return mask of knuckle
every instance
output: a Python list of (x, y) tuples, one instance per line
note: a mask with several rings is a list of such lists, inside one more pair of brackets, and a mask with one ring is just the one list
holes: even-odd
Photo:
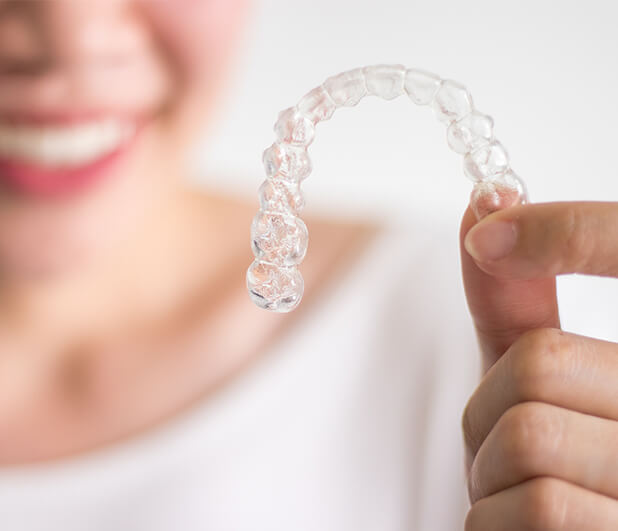
[(510, 467), (525, 475), (532, 476), (546, 473), (551, 466), (555, 453), (561, 444), (563, 428), (561, 419), (555, 407), (537, 402), (525, 402), (512, 407), (504, 413), (497, 425), (498, 443), (505, 460), (510, 463)]
[(537, 531), (558, 531), (563, 529), (567, 519), (568, 497), (566, 484), (556, 479), (544, 477), (531, 480), (525, 485), (522, 505), (519, 509), (525, 528)]
[(550, 396), (557, 386), (564, 382), (566, 377), (573, 369), (574, 365), (577, 361), (576, 349), (574, 349), (572, 336), (558, 329), (550, 328), (543, 328), (531, 331), (523, 335), (515, 344), (509, 359), (510, 365), (510, 372), (518, 398), (522, 400), (542, 400)]
[(476, 421), (474, 419), (474, 412), (472, 404), (472, 399), (470, 399), (464, 410), (461, 421), (461, 426), (463, 435), (464, 443), (467, 449), (474, 453), (481, 443)]
[(541, 477), (526, 482), (509, 491), (505, 491), (501, 496), (507, 495), (507, 498), (502, 500), (487, 498), (478, 501), (472, 505), (466, 516), (464, 527), (464, 531), (486, 531), (488, 522), (494, 522), (498, 512), (512, 524), (516, 523), (517, 529), (524, 529), (528, 531), (559, 531), (563, 529), (568, 521), (569, 495), (567, 483), (548, 477)]
[(575, 205), (567, 205), (561, 215), (556, 218), (553, 222), (558, 224), (558, 234), (562, 234), (559, 243), (560, 259), (562, 263), (558, 265), (560, 271), (580, 271), (584, 269), (590, 256), (593, 256), (593, 250), (596, 240), (594, 232), (590, 228), (589, 217)]

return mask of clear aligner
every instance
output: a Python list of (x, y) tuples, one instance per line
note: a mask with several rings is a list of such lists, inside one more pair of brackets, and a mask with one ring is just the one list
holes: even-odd
[(331, 118), (337, 108), (356, 106), (365, 96), (372, 95), (389, 101), (405, 94), (417, 105), (431, 107), (439, 121), (445, 124), (448, 145), (454, 152), (463, 155), (463, 171), (474, 183), (470, 204), (478, 220), (497, 210), (528, 202), (525, 182), (511, 170), (507, 151), (494, 136), (494, 123), (491, 117), (475, 110), (470, 93), (463, 85), (419, 69), (407, 69), (401, 65), (374, 65), (344, 72), (329, 78), (321, 85), (308, 92), (296, 105), (281, 112), (274, 127), (275, 141), (262, 155), (267, 178), (259, 188), (260, 210), (253, 220), (251, 229), (252, 249), (256, 258), (247, 271), (247, 286), (251, 298), (259, 307), (278, 312), (290, 312), (301, 302), (304, 286), (298, 267), (307, 253), (308, 233), (306, 225), (299, 217), (305, 203), (300, 184), (313, 171), (308, 149), (315, 137), (315, 125)]

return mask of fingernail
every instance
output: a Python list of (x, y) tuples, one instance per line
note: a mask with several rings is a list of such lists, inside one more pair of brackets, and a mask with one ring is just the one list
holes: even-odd
[(465, 239), (464, 244), (467, 251), (477, 262), (490, 262), (499, 260), (507, 256), (514, 248), (517, 241), (517, 233), (515, 224), (511, 222), (497, 221), (485, 223), (481, 222), (470, 230)]

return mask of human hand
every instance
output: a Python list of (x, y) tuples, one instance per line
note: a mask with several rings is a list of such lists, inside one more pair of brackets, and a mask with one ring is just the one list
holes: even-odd
[(555, 203), (522, 206), (496, 212), (477, 224), (469, 209), (462, 223), (462, 265), (467, 297), (478, 335), (485, 375), (465, 409), (463, 423), (467, 457), (469, 494), (472, 506), (466, 521), (466, 531), (520, 531), (524, 530), (599, 531), (618, 530), (618, 345), (560, 331), (555, 276), (569, 272), (618, 277), (618, 203)]

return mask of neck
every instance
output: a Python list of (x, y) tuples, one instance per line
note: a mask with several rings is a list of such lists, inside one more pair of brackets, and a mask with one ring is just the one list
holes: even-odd
[(6, 330), (9, 337), (30, 337), (34, 334), (45, 345), (64, 345), (77, 338), (109, 337), (127, 331), (121, 329), (161, 321), (170, 310), (177, 307), (225, 268), (232, 255), (238, 255), (239, 243), (231, 239), (231, 235), (244, 235), (244, 230), (230, 224), (248, 222), (220, 201), (184, 188), (179, 187), (161, 195), (161, 200), (152, 203), (130, 230), (98, 259), (75, 271), (42, 279), (23, 280), (4, 284), (0, 301), (0, 330)]

